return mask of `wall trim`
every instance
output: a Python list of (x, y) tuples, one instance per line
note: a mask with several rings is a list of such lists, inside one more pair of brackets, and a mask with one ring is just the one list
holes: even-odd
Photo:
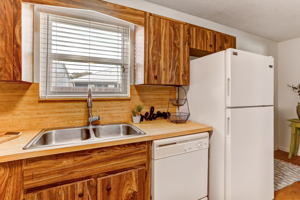
[[(287, 152), (289, 152), (289, 148), (291, 147), (279, 146), (279, 148), (278, 146), (279, 150)], [(297, 154), (297, 156), (300, 156), (300, 148)]]

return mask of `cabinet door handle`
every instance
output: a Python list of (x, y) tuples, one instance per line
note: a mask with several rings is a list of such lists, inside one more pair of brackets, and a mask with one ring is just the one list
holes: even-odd
[(110, 187), (112, 186), (107, 186), (106, 189), (107, 192), (110, 192), (112, 188)]
[(78, 196), (79, 197), (81, 198), (85, 195), (83, 193), (79, 193)]
[(154, 75), (154, 79), (157, 80), (158, 78), (158, 76), (156, 75)]

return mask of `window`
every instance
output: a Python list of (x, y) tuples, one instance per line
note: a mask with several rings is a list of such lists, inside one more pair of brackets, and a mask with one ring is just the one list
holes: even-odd
[(117, 21), (112, 17), (107, 16), (100, 18), (94, 17), (78, 17), (78, 13), (74, 18), (74, 12), (70, 15), (65, 15), (49, 12), (39, 11), (38, 18), (39, 24), (39, 57), (38, 61), (40, 73), (40, 94), (41, 98), (49, 99), (54, 98), (68, 98), (85, 97), (87, 93), (88, 88), (92, 88), (94, 97), (125, 97), (130, 95), (130, 39), (131, 27), (127, 22)]

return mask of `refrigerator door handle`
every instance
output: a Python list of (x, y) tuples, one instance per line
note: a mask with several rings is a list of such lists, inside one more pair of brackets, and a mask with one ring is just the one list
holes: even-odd
[(227, 127), (226, 132), (226, 137), (230, 137), (230, 116), (227, 116), (226, 121), (226, 129)]
[(230, 78), (227, 78), (227, 96), (230, 96), (230, 80), (231, 82)]
[(231, 190), (231, 178), (232, 174), (231, 173), (231, 115), (230, 111), (227, 110), (226, 119), (226, 126), (225, 145), (225, 200), (230, 200), (232, 199)]

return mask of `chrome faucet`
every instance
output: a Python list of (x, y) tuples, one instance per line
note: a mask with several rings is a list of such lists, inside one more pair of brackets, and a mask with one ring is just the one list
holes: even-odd
[(88, 92), (87, 105), (89, 114), (88, 123), (89, 126), (92, 126), (92, 124), (95, 120), (96, 121), (100, 120), (100, 116), (93, 116), (92, 111), (93, 104), (92, 99), (92, 92), (90, 88), (89, 87)]

